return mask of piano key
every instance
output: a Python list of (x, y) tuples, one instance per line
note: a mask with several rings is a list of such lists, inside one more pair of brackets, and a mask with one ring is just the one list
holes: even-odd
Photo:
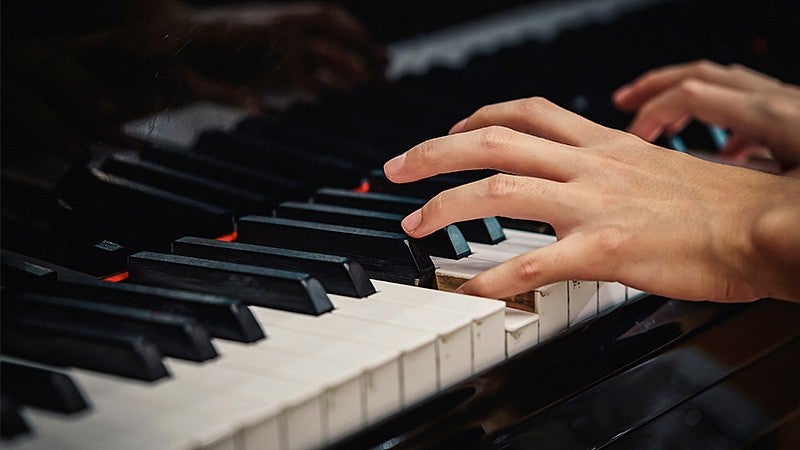
[(266, 326), (273, 327), (288, 328), (337, 340), (350, 341), (400, 352), (402, 379), (401, 401), (404, 407), (417, 402), (436, 392), (438, 379), (435, 346), (436, 337), (433, 333), (374, 322), (369, 320), (329, 314), (318, 316), (310, 316), (263, 308), (258, 310), (259, 321)]
[(552, 226), (548, 223), (530, 220), (508, 218), (504, 217), (499, 217), (498, 219), (504, 230), (516, 230), (551, 235), (555, 236), (555, 231)]
[(325, 441), (343, 436), (366, 425), (366, 381), (364, 372), (356, 368), (307, 356), (303, 356), (273, 348), (268, 339), (246, 346), (231, 342), (220, 342), (218, 346), (223, 357), (220, 362), (226, 367), (242, 372), (279, 378), (291, 381), (300, 381), (323, 389), (322, 437)]
[[(270, 348), (292, 354), (340, 364), (344, 367), (354, 367), (362, 372), (366, 420), (369, 424), (401, 409), (401, 393), (399, 359), (399, 351), (391, 351), (348, 341), (333, 340), (329, 338), (277, 326), (271, 326), (268, 341)], [(261, 308), (254, 308), (256, 316), (259, 316)]]
[(598, 293), (598, 312), (602, 313), (615, 307), (625, 302), (626, 298), (626, 286), (618, 282), (599, 282)]
[(50, 370), (30, 363), (16, 362), (3, 359), (0, 363), (0, 371), (3, 375), (0, 379), (2, 394), (14, 399), (15, 403), (33, 406), (65, 414), (70, 414), (86, 410), (88, 405), (81, 391), (67, 375), (60, 371)]
[(111, 335), (90, 330), (72, 327), (63, 324), (28, 320), (11, 320), (3, 316), (4, 323), (2, 328), (3, 354), (14, 356), (52, 365), (81, 367), (102, 372), (148, 381), (153, 381), (169, 375), (161, 360), (161, 352), (155, 344), (144, 336), (121, 333)]
[[(398, 233), (404, 233), (401, 223), (404, 216), (396, 214), (321, 204), (293, 202), (284, 202), (276, 209), (276, 217), (346, 226)], [(419, 242), (430, 255), (453, 259), (459, 259), (470, 254), (471, 250), (460, 230), (456, 226), (450, 225), (420, 239)]]
[(5, 297), (3, 304), (5, 315), (15, 319), (25, 319), (34, 321), (57, 322), (80, 329), (92, 330), (101, 333), (113, 334), (117, 332), (145, 335), (158, 346), (163, 354), (195, 361), (203, 361), (217, 356), (207, 331), (203, 328), (191, 317), (172, 313), (150, 311), (132, 307), (90, 302), (63, 296), (54, 296), (31, 293), (22, 293)]
[(368, 300), (359, 300), (340, 296), (332, 295), (331, 300), (336, 308), (331, 314), (364, 319), (403, 327), (407, 327), (437, 334), (436, 347), (440, 370), (438, 384), (441, 389), (468, 377), (472, 372), (471, 320), (464, 317), (455, 317), (446, 313), (437, 314), (428, 309), (405, 305), (386, 302), (372, 302)]
[(4, 393), (0, 393), (0, 435), (4, 440), (4, 445), (6, 439), (14, 438), (30, 432), (30, 427), (20, 413), (18, 405), (11, 398), (7, 397)]
[[(539, 336), (540, 342), (546, 340), (567, 329), (569, 324), (569, 314), (567, 282), (560, 282), (547, 285), (526, 293), (518, 294), (503, 300), (511, 307), (539, 313)], [(435, 263), (437, 267), (437, 281), (440, 289), (451, 291), (478, 274), (496, 266), (499, 262), (482, 260), (475, 258), (469, 257), (462, 260), (456, 261), (435, 258)]]
[(130, 283), (114, 283), (89, 280), (79, 281), (60, 281), (53, 283), (28, 287), (29, 291), (74, 297), (92, 301), (123, 306), (142, 308), (158, 311), (173, 312), (190, 315), (194, 318), (215, 337), (246, 342), (252, 342), (263, 338), (264, 334), (251, 312), (240, 300), (230, 297), (184, 290), (170, 289)]
[(129, 251), (115, 243), (104, 240), (83, 242), (74, 238), (66, 239), (64, 235), (38, 228), (33, 224), (26, 223), (11, 213), (3, 210), (2, 219), (3, 238), (2, 242), (3, 248), (46, 261), (96, 276), (108, 275), (124, 269)]
[(230, 208), (239, 213), (261, 213), (271, 211), (275, 203), (266, 195), (193, 175), (178, 169), (169, 168), (152, 162), (140, 160), (133, 153), (122, 153), (118, 152), (107, 156), (101, 160), (94, 163), (101, 170), (106, 173), (166, 191), (196, 199), (216, 206)]
[(257, 216), (245, 216), (238, 220), (238, 241), (248, 243), (286, 248), (296, 250), (344, 256), (359, 262), (372, 278), (421, 286), (432, 286), (435, 281), (433, 275), (433, 265), (429, 256), (419, 248), (416, 241), (403, 234), (370, 230), (286, 219)]
[(234, 186), (244, 190), (250, 190), (261, 193), (273, 195), (277, 198), (306, 198), (310, 191), (304, 193), (304, 185), (293, 179), (256, 170), (249, 166), (239, 165), (220, 159), (213, 158), (183, 150), (172, 149), (164, 147), (146, 147), (140, 151), (141, 158), (173, 169), (185, 171), (198, 177)]
[[(259, 137), (239, 135), (218, 130), (212, 130), (201, 133), (192, 150), (201, 154), (252, 167), (291, 176), (313, 186), (318, 186), (322, 183), (338, 186), (348, 187), (357, 185), (364, 170), (350, 161), (312, 152), (297, 146)], [(325, 174), (324, 179), (319, 176)]]
[(284, 270), (309, 273), (321, 283), (327, 292), (356, 297), (365, 297), (376, 291), (361, 265), (356, 261), (343, 257), (235, 242), (223, 242), (216, 240), (191, 237), (184, 237), (173, 242), (172, 247), (173, 254)]
[(567, 282), (568, 290), (569, 326), (571, 327), (594, 317), (598, 314), (599, 310), (598, 297), (598, 287), (597, 282), (593, 281), (570, 280)]
[(505, 331), (504, 322), (505, 303), (500, 301), (486, 299), (440, 291), (424, 291), (408, 286), (384, 282), (376, 280), (375, 285), (379, 291), (366, 300), (370, 305), (374, 302), (387, 302), (413, 306), (444, 312), (455, 317), (468, 317), (471, 321), (472, 363), (472, 369), (474, 373), (497, 364), (505, 358)]
[(129, 278), (132, 282), (199, 291), (239, 298), (245, 303), (317, 315), (331, 310), (332, 306), (321, 284), (315, 279), (304, 273), (292, 272), (274, 269), (188, 257), (148, 252), (140, 252), (129, 257)]
[(233, 218), (230, 210), (211, 205), (189, 198), (130, 181), (94, 169), (90, 171), (71, 171), (63, 177), (59, 190), (59, 197), (74, 213), (64, 219), (63, 230), (76, 236), (101, 234), (114, 241), (132, 248), (142, 248), (167, 247), (172, 240), (189, 234), (207, 237), (216, 237), (233, 232)]
[(386, 177), (382, 169), (378, 169), (370, 172), (367, 181), (369, 182), (370, 192), (429, 199), (443, 191), (482, 178), (490, 176), (493, 172), (485, 171), (480, 171), (460, 172), (456, 174), (439, 175), (410, 183), (404, 183), (400, 184), (392, 182)]
[[(313, 202), (324, 204), (377, 211), (389, 213), (406, 215), (425, 205), (425, 199), (376, 193), (362, 193), (333, 188), (324, 188), (316, 191), (313, 198)], [(505, 239), (502, 228), (495, 217), (470, 220), (455, 224), (469, 242), (478, 242), (488, 244), (495, 244)]]
[(46, 267), (14, 257), (3, 251), (0, 255), (2, 259), (2, 271), (0, 275), (3, 286), (15, 288), (23, 287), (57, 280), (57, 276), (56, 272)]
[(521, 352), (538, 344), (539, 342), (539, 314), (507, 307), (505, 312), (506, 348), (506, 356), (510, 358)]

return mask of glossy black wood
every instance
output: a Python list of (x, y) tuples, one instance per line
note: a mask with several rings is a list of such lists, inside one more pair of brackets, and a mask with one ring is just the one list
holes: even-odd
[(19, 362), (14, 362), (3, 360), (0, 364), (0, 370), (2, 374), (0, 381), (2, 393), (12, 398), (18, 404), (33, 406), (60, 413), (71, 414), (86, 410), (89, 406), (81, 391), (68, 375), (61, 372)]
[(117, 333), (138, 334), (145, 335), (155, 343), (164, 355), (195, 361), (204, 361), (216, 357), (217, 353), (211, 342), (208, 332), (191, 317), (174, 313), (152, 311), (140, 308), (88, 301), (69, 297), (30, 293), (5, 295), (2, 303), (5, 316), (9, 316), (15, 320), (20, 319), (45, 322), (56, 322), (76, 328), (112, 335)]
[(153, 381), (170, 375), (161, 360), (162, 356), (158, 346), (141, 334), (118, 333), (112, 334), (71, 326), (56, 322), (21, 319), (17, 320), (3, 316), (2, 337), (2, 353), (56, 366), (72, 366), (147, 381)]
[[(364, 193), (335, 188), (324, 188), (318, 190), (314, 195), (313, 199), (315, 203), (327, 204), (359, 209), (371, 210), (395, 214), (407, 215), (423, 206), (427, 200), (419, 198), (368, 192)], [(455, 223), (467, 241), (488, 244), (495, 244), (505, 239), (502, 228), (496, 218), (490, 216), (489, 218), (477, 219)]]
[(317, 279), (329, 293), (361, 298), (375, 293), (375, 289), (364, 270), (359, 263), (348, 258), (317, 253), (304, 252), (280, 248), (234, 242), (222, 242), (217, 240), (188, 237), (184, 237), (172, 243), (172, 254), (209, 259), (290, 271), (307, 273)]
[(168, 312), (191, 316), (210, 332), (212, 336), (243, 342), (253, 342), (263, 338), (265, 334), (248, 308), (241, 300), (231, 297), (185, 290), (172, 289), (131, 283), (119, 283), (105, 282), (88, 279), (84, 280), (60, 281), (53, 283), (39, 283), (26, 285), (25, 291), (67, 296), (94, 302), (145, 309), (157, 312)]
[(150, 285), (199, 291), (237, 298), (249, 304), (314, 315), (319, 315), (334, 309), (321, 284), (308, 274), (198, 258), (148, 252), (140, 252), (129, 257), (129, 276), (131, 281)]
[[(395, 214), (315, 203), (283, 202), (276, 210), (276, 217), (300, 220), (399, 233), (405, 233), (400, 223), (404, 216)], [(462, 233), (456, 226), (450, 225), (419, 239), (420, 244), (430, 255), (451, 259), (461, 259), (471, 254), (471, 250)]]
[(324, 224), (296, 220), (258, 216), (246, 216), (238, 220), (238, 240), (242, 242), (287, 248), (304, 251), (345, 256), (359, 262), (371, 277), (383, 280), (426, 287), (435, 286), (434, 267), (429, 255), (423, 252), (415, 240), (403, 234)]

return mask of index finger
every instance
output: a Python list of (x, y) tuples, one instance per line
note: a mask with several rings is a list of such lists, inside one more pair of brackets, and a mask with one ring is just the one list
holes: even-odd
[(559, 181), (566, 181), (576, 176), (582, 163), (581, 154), (576, 148), (519, 132), (501, 126), (492, 126), (480, 129), (437, 138), (426, 141), (384, 164), (385, 175), (393, 182), (402, 183), (415, 181), (438, 174), (473, 169), (494, 169), (514, 174), (534, 176)]

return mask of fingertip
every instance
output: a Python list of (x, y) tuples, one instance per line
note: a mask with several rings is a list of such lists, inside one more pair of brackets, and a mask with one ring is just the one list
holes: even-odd
[(405, 232), (410, 235), (418, 228), (422, 221), (422, 213), (420, 208), (407, 216), (401, 221), (401, 225)]
[(618, 106), (623, 105), (630, 96), (632, 90), (632, 86), (630, 84), (626, 84), (619, 88), (613, 93), (612, 98), (613, 102)]
[(467, 118), (464, 118), (451, 127), (448, 134), (453, 134), (458, 133), (464, 130), (466, 122), (467, 122)]
[(388, 161), (384, 165), (384, 172), (386, 176), (390, 179), (401, 172), (404, 166), (406, 157), (406, 153), (397, 156)]

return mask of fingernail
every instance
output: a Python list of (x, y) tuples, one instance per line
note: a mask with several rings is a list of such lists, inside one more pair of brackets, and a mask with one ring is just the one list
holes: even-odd
[(458, 294), (464, 294), (464, 291), (463, 284), (456, 288), (454, 292)]
[(464, 129), (467, 119), (468, 118), (465, 118), (456, 123), (449, 131), (449, 134), (459, 133), (460, 132)]
[(406, 154), (404, 153), (390, 160), (384, 164), (384, 171), (386, 175), (395, 175), (401, 172), (403, 168), (405, 162)]
[(402, 220), (401, 225), (406, 232), (409, 233), (413, 232), (420, 224), (422, 220), (422, 215), (421, 210), (418, 209), (406, 217)]
[(631, 85), (627, 84), (621, 87), (614, 92), (613, 97), (614, 103), (618, 103), (625, 100), (625, 99), (630, 93), (632, 89)]

